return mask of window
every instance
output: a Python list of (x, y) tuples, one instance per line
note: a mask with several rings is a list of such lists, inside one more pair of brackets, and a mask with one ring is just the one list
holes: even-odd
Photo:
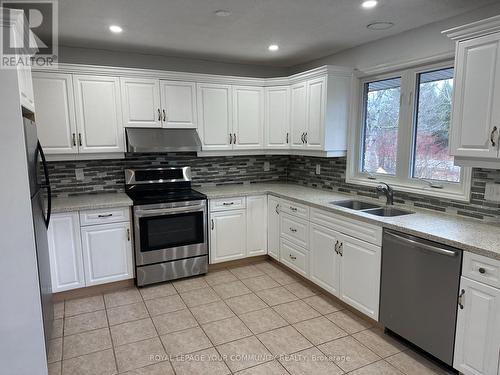
[(363, 79), (361, 83), (359, 110), (355, 120), (358, 125), (352, 127), (350, 139), (354, 146), (349, 153), (347, 182), (376, 186), (381, 180), (391, 184), (398, 190), (462, 200), (468, 200), (470, 192), (470, 169), (454, 166), (453, 157), (449, 156), (449, 132), (450, 128), (453, 84), (453, 66), (440, 64), (420, 69), (410, 69), (392, 74)]

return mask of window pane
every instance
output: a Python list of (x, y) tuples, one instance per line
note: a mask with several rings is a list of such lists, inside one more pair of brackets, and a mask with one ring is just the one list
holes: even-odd
[(453, 82), (453, 68), (450, 68), (418, 74), (418, 97), (415, 129), (415, 138), (413, 168), (413, 177), (451, 182), (460, 182), (460, 167), (453, 166), (453, 158), (448, 154)]
[(396, 175), (397, 147), (399, 116), (401, 83), (401, 77), (391, 79), (380, 81), (372, 82), (365, 84), (365, 119), (363, 141), (363, 147), (362, 168), (363, 172)]

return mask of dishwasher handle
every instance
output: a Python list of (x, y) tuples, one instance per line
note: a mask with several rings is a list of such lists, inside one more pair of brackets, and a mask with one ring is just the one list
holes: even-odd
[(405, 241), (418, 246), (424, 249), (438, 254), (447, 256), (452, 257), (458, 256), (460, 252), (456, 251), (450, 250), (435, 246), (430, 245), (422, 242), (412, 236), (407, 236), (401, 235), (391, 232), (386, 231), (385, 234), (389, 236), (397, 239), (401, 241)]

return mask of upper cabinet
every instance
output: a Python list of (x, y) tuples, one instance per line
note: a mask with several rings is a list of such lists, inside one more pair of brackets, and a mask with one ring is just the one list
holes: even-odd
[(500, 107), (496, 104), (500, 99), (500, 31), (500, 16), (445, 31), (448, 36), (456, 41), (455, 72), (450, 152), (455, 157), (457, 164), (480, 166), (484, 163), (499, 162)]
[(197, 128), (196, 94), (196, 84), (192, 82), (170, 81), (160, 81), (160, 85), (163, 127), (172, 128)]
[(272, 149), (285, 149), (289, 148), (290, 138), (290, 86), (277, 86), (275, 87), (269, 87), (265, 88), (265, 148)]
[(233, 149), (262, 149), (264, 145), (263, 140), (263, 134), (264, 98), (264, 91), (261, 87), (243, 86), (232, 86), (233, 100)]

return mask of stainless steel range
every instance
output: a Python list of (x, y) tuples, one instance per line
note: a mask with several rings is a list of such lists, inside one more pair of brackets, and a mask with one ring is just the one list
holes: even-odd
[(133, 212), (136, 271), (136, 282), (138, 286), (142, 286), (168, 280), (206, 273), (208, 268), (207, 211), (207, 197), (191, 188), (191, 171), (189, 167), (177, 168), (131, 169), (125, 169), (126, 193), (134, 202)]

